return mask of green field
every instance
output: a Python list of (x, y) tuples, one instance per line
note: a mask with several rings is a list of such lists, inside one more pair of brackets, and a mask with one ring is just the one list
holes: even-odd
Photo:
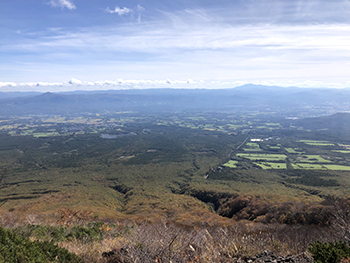
[(243, 150), (247, 152), (253, 152), (262, 151), (262, 149), (256, 148), (250, 149), (252, 148), (244, 148)]
[(299, 140), (296, 142), (302, 142), (309, 145), (316, 146), (335, 146), (334, 144), (326, 141), (309, 140), (308, 140)]
[(336, 146), (334, 144), (330, 143), (320, 143), (317, 142), (313, 143), (307, 143), (308, 145), (317, 146)]
[(260, 149), (260, 145), (256, 143), (252, 142), (248, 142), (247, 144), (246, 142), (245, 148), (242, 150), (249, 152), (262, 151), (262, 149)]
[(274, 150), (278, 150), (281, 148), (278, 146), (269, 146), (269, 148)]
[(269, 162), (259, 163), (255, 162), (254, 164), (259, 166), (264, 169), (287, 169), (287, 167), (285, 163), (279, 163)]
[(59, 136), (61, 135), (57, 132), (50, 132), (46, 133), (33, 133), (33, 136), (37, 138), (42, 137), (48, 137), (55, 136)]
[(305, 169), (320, 170), (324, 170), (326, 169), (323, 165), (317, 164), (301, 163), (296, 163), (291, 166), (295, 169)]
[(350, 166), (336, 165), (330, 164), (332, 165), (322, 165), (325, 167), (329, 170), (333, 170), (346, 171), (350, 171)]
[(249, 147), (254, 148), (260, 148), (259, 144), (250, 142), (249, 141), (246, 145)]
[(286, 151), (291, 154), (298, 154), (303, 152), (299, 152), (297, 151), (293, 148), (285, 148)]
[(330, 163), (333, 161), (327, 160), (323, 158), (319, 155), (304, 155), (299, 159), (298, 160), (299, 162), (314, 163)]
[(230, 168), (236, 168), (236, 166), (238, 162), (238, 161), (231, 160), (226, 163), (222, 165)]
[(242, 153), (238, 153), (237, 156), (244, 158), (246, 158), (252, 160), (259, 160), (274, 161), (278, 161), (285, 160), (287, 156), (283, 154), (254, 154)]

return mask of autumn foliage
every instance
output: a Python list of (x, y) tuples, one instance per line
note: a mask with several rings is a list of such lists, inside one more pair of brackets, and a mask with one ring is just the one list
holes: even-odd
[(315, 203), (315, 204), (296, 203), (290, 202), (280, 203), (270, 202), (251, 196), (237, 196), (239, 197), (232, 198), (219, 207), (218, 213), (222, 216), (232, 218), (236, 220), (240, 220), (244, 219), (258, 222), (267, 223), (298, 224), (313, 225), (329, 225), (332, 215), (332, 207)]

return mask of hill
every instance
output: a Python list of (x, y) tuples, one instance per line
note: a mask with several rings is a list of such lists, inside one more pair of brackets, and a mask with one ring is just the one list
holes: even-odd
[(64, 93), (48, 93), (37, 95), (35, 92), (32, 97), (27, 94), (14, 93), (9, 96), (0, 93), (0, 115), (37, 114), (71, 114), (92, 113), (120, 111), (141, 111), (150, 113), (163, 112), (193, 111), (197, 112), (204, 111), (234, 111), (245, 112), (254, 110), (259, 111), (274, 111), (294, 113), (299, 113), (306, 110), (309, 112), (316, 110), (324, 114), (327, 111), (343, 111), (349, 108), (347, 99), (350, 94), (348, 89), (339, 90), (327, 89), (310, 89), (273, 87), (254, 85), (247, 85), (231, 89), (211, 90), (154, 89), (134, 90), (85, 91)]
[(332, 115), (313, 118), (308, 118), (297, 120), (293, 122), (294, 125), (302, 127), (306, 129), (315, 130), (327, 130), (338, 133), (342, 133), (349, 132), (350, 128), (350, 113), (337, 113)]

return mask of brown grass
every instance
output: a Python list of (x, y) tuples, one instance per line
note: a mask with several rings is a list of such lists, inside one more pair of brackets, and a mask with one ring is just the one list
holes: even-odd
[[(233, 262), (234, 259), (242, 258), (246, 256), (253, 256), (266, 250), (272, 251), (276, 255), (282, 255), (299, 254), (307, 251), (309, 244), (318, 241), (330, 241), (336, 239), (334, 230), (329, 227), (313, 226), (315, 227), (305, 226), (267, 225), (258, 223), (244, 222), (240, 222), (228, 227), (217, 227), (213, 228), (181, 226), (165, 222), (157, 222), (159, 223), (137, 225), (130, 228), (130, 232), (121, 236), (113, 237), (107, 234), (103, 240), (89, 243), (77, 241), (63, 242), (58, 244), (82, 257), (85, 263), (99, 262), (106, 262), (110, 263), (115, 262), (196, 262)], [(106, 258), (102, 258), (102, 252), (113, 251), (111, 256)]]
[[(156, 262), (160, 263), (171, 262), (233, 262), (237, 259), (255, 255), (267, 250), (273, 252), (276, 256), (283, 255), (296, 255), (307, 251), (309, 244), (317, 241), (326, 242), (341, 240), (349, 236), (350, 232), (346, 222), (350, 215), (350, 200), (331, 200), (336, 208), (335, 222), (329, 225), (287, 225), (278, 223), (268, 224), (243, 220), (237, 222), (229, 219), (220, 217), (223, 221), (212, 222), (214, 217), (210, 217), (200, 209), (189, 209), (188, 214), (180, 220), (171, 220), (160, 217), (156, 220), (149, 220), (138, 218), (138, 220), (118, 222), (113, 220), (107, 221), (102, 225), (103, 235), (102, 240), (95, 241), (79, 240), (71, 240), (57, 243), (61, 246), (78, 255), (87, 263), (107, 263)], [(91, 213), (66, 209), (58, 211), (56, 214), (44, 215), (28, 214), (20, 218), (14, 213), (0, 214), (0, 223), (3, 227), (14, 228), (24, 224), (45, 225), (59, 225), (67, 227), (75, 225), (84, 225), (94, 220)], [(112, 252), (108, 255), (102, 256), (104, 252)], [(117, 226), (113, 231), (112, 223)]]

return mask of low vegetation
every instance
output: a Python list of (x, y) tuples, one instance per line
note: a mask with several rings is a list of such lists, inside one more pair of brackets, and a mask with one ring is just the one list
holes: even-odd
[[(9, 229), (0, 228), (1, 236), (0, 247), (4, 250), (11, 246), (15, 246), (16, 250), (8, 250), (0, 255), (5, 258), (4, 262), (52, 262), (79, 262), (94, 263), (119, 262), (235, 262), (239, 259), (258, 254), (264, 251), (270, 251), (276, 255), (298, 255), (309, 250), (315, 259), (321, 262), (339, 262), (338, 260), (348, 256), (348, 249), (344, 242), (339, 242), (343, 237), (344, 229), (335, 223), (321, 226), (316, 224), (309, 226), (297, 224), (292, 225), (275, 223), (271, 224), (255, 223), (247, 221), (232, 222), (226, 226), (205, 227), (200, 225), (194, 225), (188, 226), (171, 223), (162, 219), (153, 223), (135, 223), (130, 221), (109, 223), (94, 221), (83, 225), (77, 224), (66, 227), (59, 222), (51, 222), (51, 225), (22, 224), (18, 225), (3, 225)], [(42, 222), (39, 216), (35, 219)], [(34, 219), (33, 223), (37, 223)]]
[(316, 261), (318, 251), (329, 250), (331, 260), (347, 257), (338, 251), (338, 242), (350, 239), (348, 227), (344, 223), (350, 215), (347, 211), (350, 163), (346, 152), (350, 143), (346, 138), (293, 129), (268, 117), (245, 114), (234, 116), (226, 114), (158, 115), (148, 116), (132, 113), (118, 113), (111, 116), (59, 117), (43, 117), (13, 120), (3, 120), (0, 135), (0, 205), (0, 221), (4, 234), (27, 246), (15, 254), (22, 255), (22, 262), (30, 262), (29, 251), (34, 248), (39, 251), (37, 255), (43, 262), (168, 262), (229, 262), (269, 250), (278, 255), (312, 253)]
[(348, 262), (346, 259), (350, 257), (350, 248), (349, 248), (347, 243), (343, 241), (341, 241), (333, 243), (332, 242), (326, 243), (321, 243), (320, 241), (316, 242), (318, 243), (310, 244), (309, 251), (312, 253), (314, 260), (315, 263), (337, 263), (341, 262), (342, 258), (346, 260), (345, 262)]
[(43, 241), (31, 241), (27, 238), (16, 234), (0, 226), (0, 262), (33, 262), (42, 263), (57, 262), (62, 263), (66, 262), (73, 263), (80, 263), (84, 261), (75, 254), (71, 253), (67, 250), (57, 245), (52, 242)]

